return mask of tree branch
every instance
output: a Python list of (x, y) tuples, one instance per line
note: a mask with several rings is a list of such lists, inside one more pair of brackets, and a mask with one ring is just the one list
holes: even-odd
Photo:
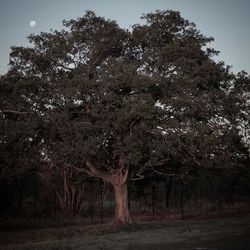
[(10, 114), (23, 115), (31, 114), (31, 112), (26, 112), (14, 110), (10, 110), (6, 109), (8, 110), (2, 110), (2, 113), (6, 114)]
[(125, 172), (125, 174), (122, 181), (123, 184), (126, 183), (128, 176), (128, 171), (129, 173), (128, 168)]
[(137, 173), (136, 176), (139, 176), (136, 178), (131, 178), (130, 180), (134, 181), (139, 180), (144, 178), (145, 176), (142, 175)]
[(160, 171), (154, 169), (153, 171), (158, 174), (168, 176), (175, 176), (178, 174), (174, 173), (164, 173)]
[(91, 172), (86, 169), (82, 168), (78, 168), (78, 167), (72, 165), (72, 169), (73, 168), (79, 172), (85, 173), (91, 176), (93, 176)]
[[(76, 170), (80, 172), (83, 172), (91, 176), (100, 178), (104, 180), (105, 181), (110, 182), (111, 180), (111, 174), (107, 174), (109, 173), (105, 171), (103, 171), (99, 169), (91, 162), (83, 158), (81, 165), (81, 167), (79, 168), (72, 165), (71, 166)], [(84, 164), (87, 168), (82, 167)]]

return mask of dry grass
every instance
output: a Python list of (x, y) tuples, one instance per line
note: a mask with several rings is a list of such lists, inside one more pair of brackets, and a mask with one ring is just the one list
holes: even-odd
[(165, 220), (146, 222), (141, 222), (134, 226), (125, 227), (119, 230), (115, 229), (110, 224), (89, 226), (72, 226), (56, 228), (41, 229), (21, 231), (11, 232), (0, 232), (0, 249), (14, 249), (23, 250), (36, 249), (40, 250), (61, 249), (82, 249), (86, 250), (101, 249), (131, 249), (145, 249), (145, 246), (151, 246), (151, 249), (160, 244), (170, 245), (183, 243), (189, 241), (189, 242), (197, 240), (204, 241), (217, 238), (236, 237), (250, 232), (250, 216), (244, 216), (246, 217), (216, 219), (196, 220)]

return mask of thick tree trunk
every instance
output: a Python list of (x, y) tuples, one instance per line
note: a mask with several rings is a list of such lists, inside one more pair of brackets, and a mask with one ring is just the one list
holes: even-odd
[(76, 168), (76, 169), (84, 172), (92, 176), (100, 178), (105, 182), (111, 183), (113, 187), (115, 195), (115, 215), (113, 223), (115, 226), (129, 224), (134, 223), (130, 215), (128, 203), (128, 189), (127, 185), (128, 175), (128, 170), (126, 167), (126, 160), (123, 155), (121, 155), (118, 164), (118, 168), (115, 172), (113, 168), (109, 171), (104, 171), (100, 169), (91, 162), (87, 160), (83, 161), (86, 167), (85, 169), (80, 169)]
[(128, 204), (128, 192), (127, 183), (121, 183), (117, 184), (113, 184), (114, 191), (115, 195), (115, 212), (114, 225), (120, 225), (129, 224), (133, 223), (133, 221), (130, 214)]

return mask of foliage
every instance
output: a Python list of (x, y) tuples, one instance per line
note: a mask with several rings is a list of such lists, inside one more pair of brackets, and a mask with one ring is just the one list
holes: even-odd
[(250, 77), (244, 74), (235, 76), (230, 72), (230, 68), (212, 58), (219, 52), (207, 46), (214, 38), (204, 36), (194, 24), (185, 19), (177, 11), (157, 11), (143, 16), (144, 23), (134, 25), (131, 31), (121, 29), (116, 22), (99, 17), (89, 10), (83, 17), (63, 22), (65, 30), (29, 35), (30, 47), (13, 47), (10, 56), (11, 69), (1, 80), (1, 131), (3, 131), (1, 141), (1, 175), (10, 170), (17, 175), (22, 171), (41, 167), (62, 171), (66, 169), (73, 169), (83, 172), (82, 176), (92, 176), (100, 178), (116, 186), (126, 184), (129, 179), (133, 180), (142, 178), (145, 171), (150, 170), (167, 175), (177, 175), (184, 179), (190, 178), (195, 168), (233, 168), (246, 165), (249, 160), (246, 146), (242, 142), (242, 138), (239, 132), (239, 121), (248, 120), (245, 98)]

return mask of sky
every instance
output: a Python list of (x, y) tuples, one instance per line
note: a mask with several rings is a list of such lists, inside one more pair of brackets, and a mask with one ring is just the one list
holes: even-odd
[(250, 73), (250, 17), (249, 13), (250, 9), (250, 0), (150, 0), (50, 0), (0, 0), (0, 74), (5, 73), (8, 69), (10, 46), (29, 46), (27, 36), (32, 33), (48, 32), (52, 29), (62, 29), (62, 19), (74, 19), (78, 17), (83, 16), (86, 10), (92, 10), (98, 15), (117, 21), (122, 28), (129, 28), (134, 24), (141, 22), (140, 17), (143, 13), (153, 12), (157, 9), (162, 10), (170, 9), (180, 11), (182, 16), (187, 19), (194, 22), (204, 35), (215, 37), (215, 41), (210, 46), (221, 52), (219, 56), (214, 59), (217, 61), (225, 61), (226, 64), (231, 66), (234, 73), (244, 70)]

